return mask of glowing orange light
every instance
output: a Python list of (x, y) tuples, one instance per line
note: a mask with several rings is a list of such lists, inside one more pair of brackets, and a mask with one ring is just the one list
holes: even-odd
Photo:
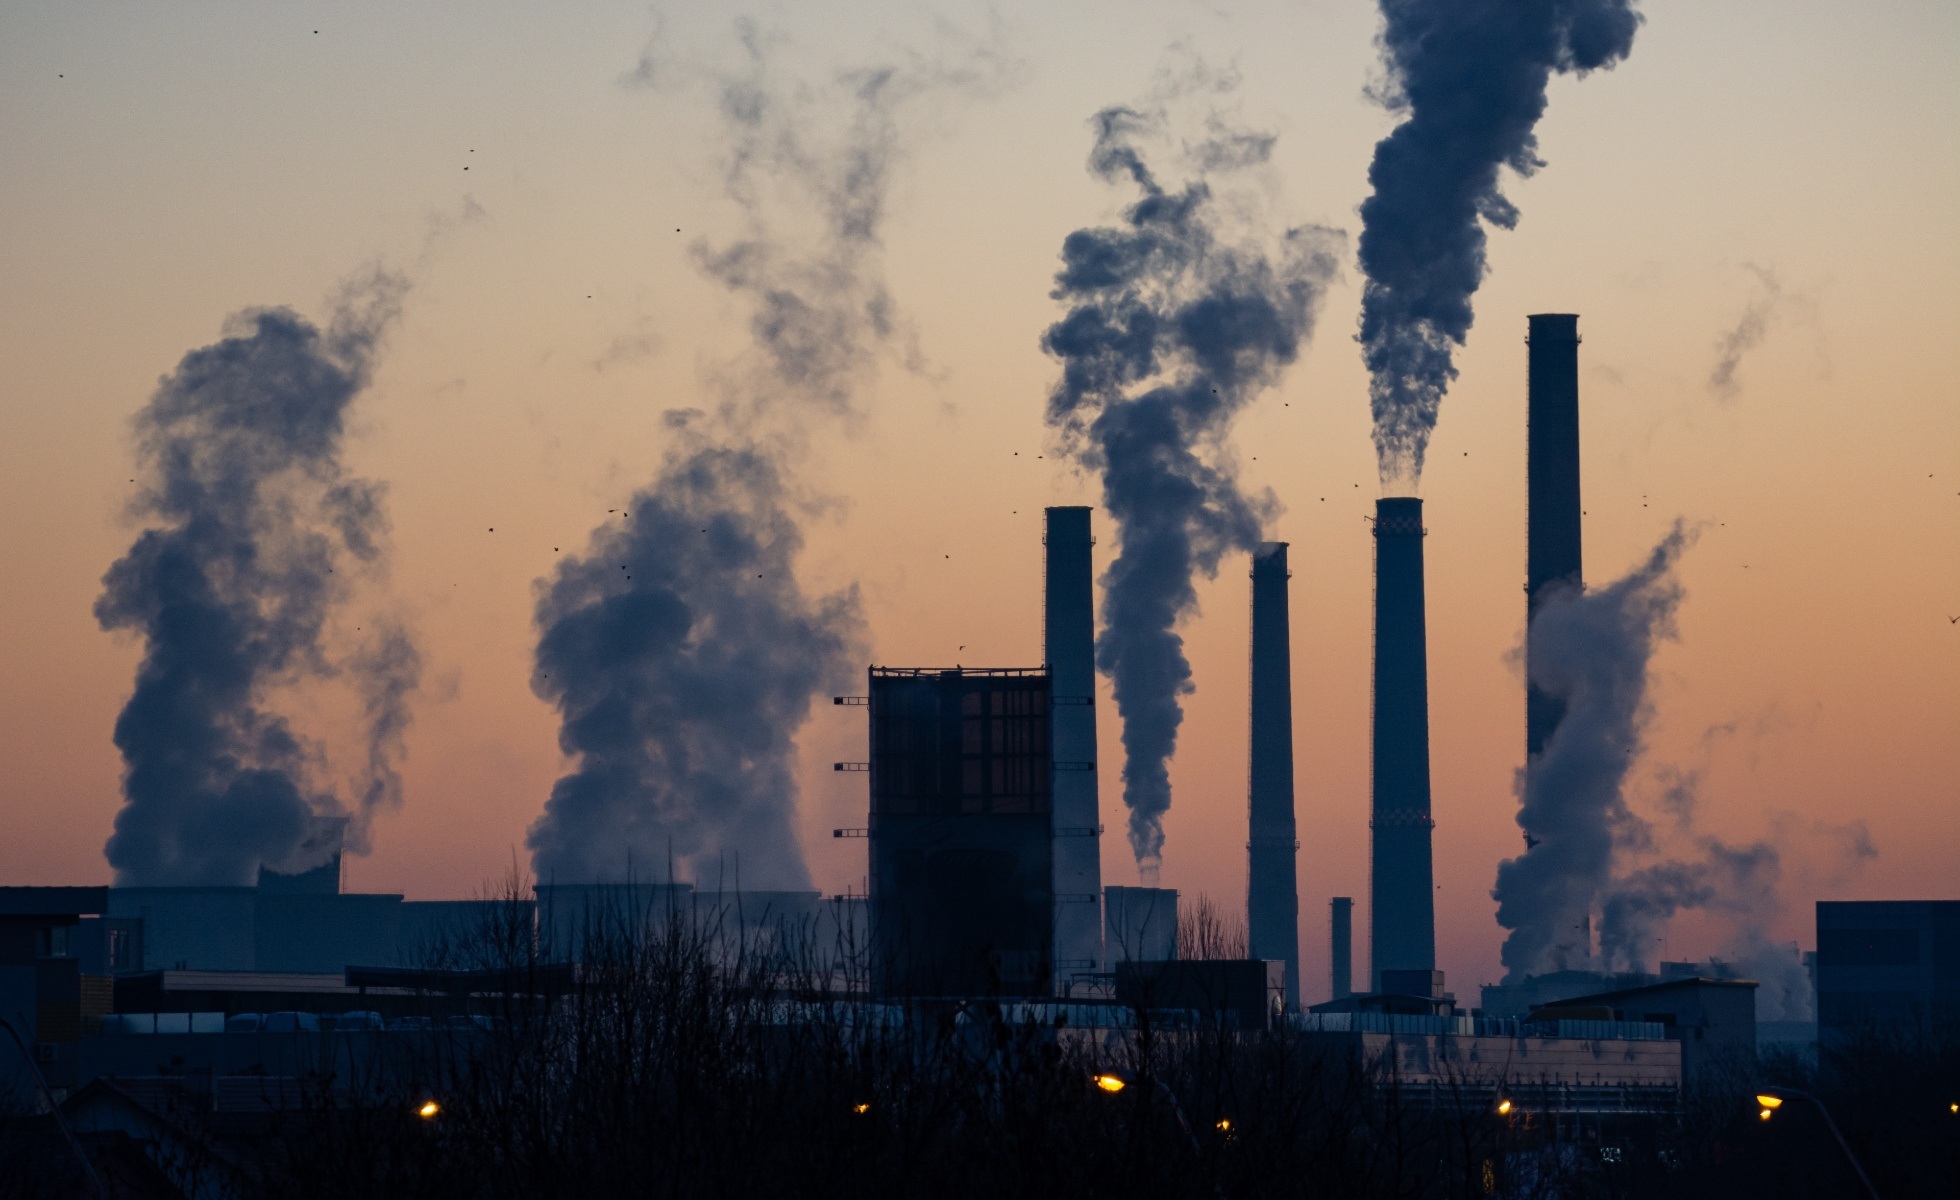
[(424, 1102), (417, 1110), (418, 1115), (425, 1120), (435, 1118), (441, 1111), (439, 1104), (432, 1099)]
[(1512, 1103), (1508, 1098), (1499, 1102), (1496, 1108), (1498, 1115), (1508, 1115), (1512, 1109)]
[(1772, 1115), (1771, 1109), (1765, 1108), (1759, 1111), (1759, 1118), (1764, 1121), (1766, 1121), (1770, 1119)]
[(852, 1106), (852, 1112), (862, 1115), (868, 1112), (870, 1107), (870, 1103), (859, 1103)]
[(1219, 1131), (1229, 1133), (1232, 1127), (1232, 1122), (1228, 1119), (1221, 1119), (1216, 1123), (1216, 1127)]
[(1770, 1094), (1758, 1094), (1755, 1099), (1763, 1109), (1774, 1110), (1778, 1108), (1785, 1102), (1781, 1097)]
[(1123, 1090), (1127, 1085), (1125, 1081), (1119, 1077), (1109, 1074), (1098, 1074), (1094, 1080), (1097, 1087), (1106, 1092), (1114, 1094)]

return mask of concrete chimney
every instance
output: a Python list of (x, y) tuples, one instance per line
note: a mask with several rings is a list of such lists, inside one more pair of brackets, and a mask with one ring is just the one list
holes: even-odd
[(1416, 497), (1379, 498), (1374, 530), (1376, 544), (1375, 643), (1372, 756), (1371, 991), (1379, 991), (1384, 970), (1433, 970), (1435, 957), (1427, 691), (1422, 502)]
[(1055, 976), (1064, 995), (1072, 976), (1104, 969), (1099, 846), (1100, 832), (1096, 732), (1091, 510), (1080, 505), (1045, 509), (1045, 614), (1044, 657), (1052, 675), (1051, 753), (1054, 764), (1051, 806), (1053, 861)]
[(1347, 998), (1353, 994), (1352, 979), (1352, 897), (1336, 897), (1331, 900), (1331, 970), (1332, 998), (1336, 1000)]
[(1284, 962), (1286, 1003), (1290, 1010), (1300, 1007), (1298, 912), (1296, 869), (1297, 840), (1294, 804), (1287, 551), (1286, 543), (1264, 543), (1254, 552), (1252, 566), (1251, 669), (1249, 806), (1248, 937), (1250, 958)]
[[(1528, 538), (1527, 575), (1528, 619), (1535, 616), (1546, 597), (1560, 587), (1583, 587), (1578, 402), (1576, 314), (1537, 314), (1528, 316)], [(1527, 762), (1540, 754), (1563, 715), (1564, 703), (1527, 683)]]

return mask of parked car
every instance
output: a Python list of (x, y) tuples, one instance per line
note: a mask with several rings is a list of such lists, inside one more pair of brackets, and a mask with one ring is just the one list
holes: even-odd
[(258, 1013), (237, 1013), (224, 1018), (224, 1032), (252, 1033), (264, 1031), (265, 1023), (265, 1015)]
[(371, 1032), (384, 1030), (385, 1023), (380, 1013), (369, 1010), (358, 1010), (338, 1014), (332, 1017), (332, 1030), (339, 1032)]
[(431, 1019), (426, 1016), (402, 1016), (388, 1019), (385, 1024), (385, 1029), (390, 1032), (422, 1032), (429, 1031), (432, 1027)]
[(319, 1018), (316, 1014), (292, 1011), (267, 1013), (262, 1031), (270, 1033), (318, 1032), (320, 1028)]

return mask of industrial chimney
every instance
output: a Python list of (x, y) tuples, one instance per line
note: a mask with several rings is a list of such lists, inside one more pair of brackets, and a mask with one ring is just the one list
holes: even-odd
[(1331, 901), (1331, 928), (1330, 933), (1332, 998), (1336, 1000), (1348, 998), (1353, 994), (1352, 979), (1352, 897), (1334, 897)]
[(1416, 496), (1377, 500), (1373, 733), (1371, 923), (1371, 991), (1381, 992), (1384, 971), (1433, 971), (1435, 959), (1428, 730), (1422, 503)]
[[(1528, 620), (1535, 617), (1546, 597), (1558, 588), (1583, 587), (1578, 402), (1576, 314), (1537, 314), (1528, 316), (1528, 551), (1527, 572)], [(1527, 761), (1539, 756), (1563, 715), (1564, 703), (1527, 682)]]
[(1300, 1004), (1298, 909), (1296, 878), (1297, 839), (1294, 808), (1287, 543), (1262, 543), (1253, 555), (1252, 578), (1249, 810), (1248, 941), (1250, 958), (1284, 962), (1286, 1005), (1297, 1010)]
[(1054, 768), (1051, 806), (1055, 974), (1064, 995), (1072, 975), (1102, 970), (1104, 957), (1099, 848), (1100, 833), (1096, 734), (1091, 509), (1079, 505), (1045, 509), (1045, 658), (1052, 677), (1050, 744)]

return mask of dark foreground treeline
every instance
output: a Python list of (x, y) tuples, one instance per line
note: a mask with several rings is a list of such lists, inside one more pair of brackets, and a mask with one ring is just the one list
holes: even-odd
[[(248, 1197), (932, 1197), (1435, 1197), (1856, 1196), (1835, 1145), (1793, 1104), (1770, 1123), (1757, 1120), (1748, 1076), (1691, 1095), (1675, 1116), (1550, 1121), (1523, 1108), (1499, 1116), (1483, 1093), (1442, 1088), (1417, 1097), (1359, 1059), (1342, 1037), (1204, 1030), (1075, 1031), (1004, 1018), (1001, 1006), (975, 1003), (918, 1008), (902, 1023), (885, 1007), (854, 1000), (855, 946), (813, 945), (806, 930), (768, 929), (683, 912), (611, 914), (585, 928), (575, 974), (548, 968), (526, 909), (513, 903), (509, 916), (430, 954), (439, 965), (507, 981), (500, 994), (429, 999), (433, 1016), (460, 1006), (488, 1020), (484, 1031), (379, 1040), (388, 1048), (357, 1067), (322, 1069), (297, 1108), (228, 1126), (214, 1114), (175, 1116), (197, 1136), (175, 1142), (171, 1179), (205, 1195)], [(1954, 1195), (1960, 1122), (1938, 1098), (1960, 1078), (1953, 1045), (1876, 1041), (1811, 1068), (1787, 1061), (1759, 1068), (1824, 1099), (1886, 1196)], [(28, 1118), (0, 1129), (0, 1195), (81, 1196), (90, 1192), (54, 1129)], [(140, 1171), (110, 1171), (106, 1191), (136, 1194)], [(1112, 1072), (1127, 1082), (1114, 1092), (1094, 1083)]]

